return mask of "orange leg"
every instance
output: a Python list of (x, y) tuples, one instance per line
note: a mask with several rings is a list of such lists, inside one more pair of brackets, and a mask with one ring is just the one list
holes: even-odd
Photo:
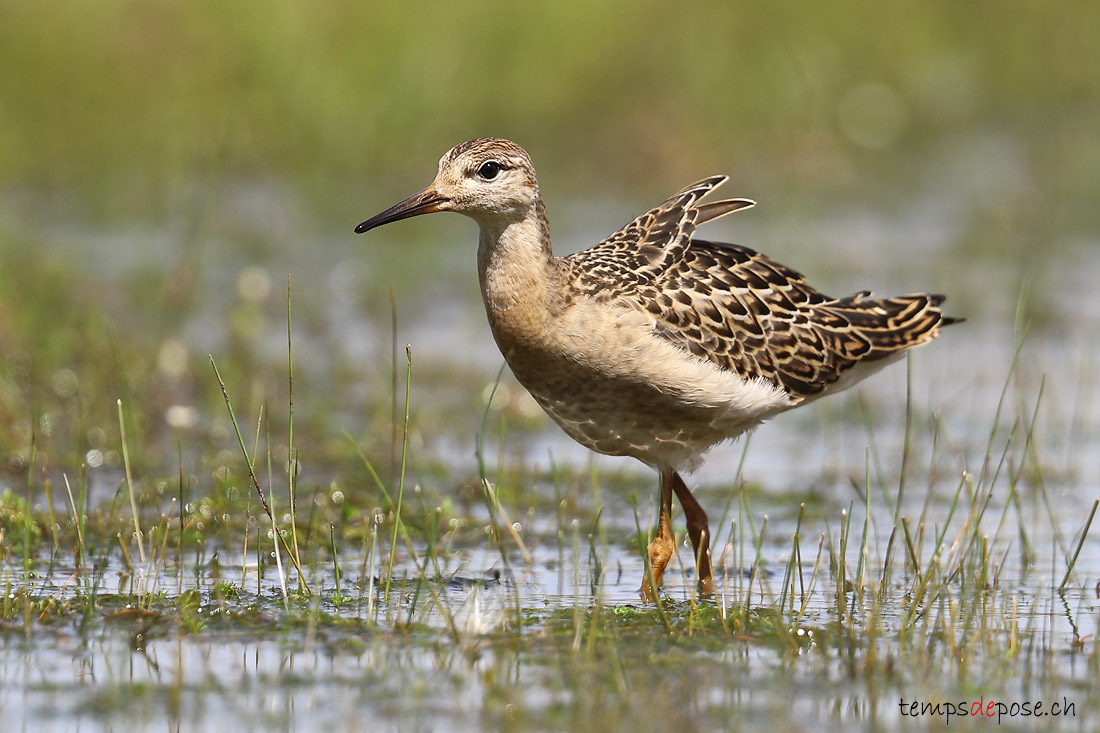
[(697, 564), (698, 589), (700, 594), (706, 596), (714, 596), (714, 586), (709, 545), (710, 535), (707, 515), (685, 484), (677, 472), (671, 472), (671, 483), (685, 514), (688, 533), (692, 543)]
[(671, 470), (662, 470), (660, 483), (661, 501), (658, 530), (657, 534), (649, 544), (647, 550), (649, 562), (646, 576), (643, 580), (639, 593), (644, 601), (656, 602), (663, 573), (674, 552), (675, 542), (671, 527), (671, 513), (673, 488), (671, 479), (677, 474)]

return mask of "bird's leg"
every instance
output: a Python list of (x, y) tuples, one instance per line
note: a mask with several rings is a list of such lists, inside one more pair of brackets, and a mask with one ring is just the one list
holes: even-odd
[(677, 472), (671, 472), (671, 483), (684, 511), (687, 525), (687, 530), (693, 546), (697, 564), (698, 591), (701, 595), (710, 596), (714, 595), (714, 586), (709, 545), (710, 535), (707, 515)]
[(646, 576), (639, 591), (642, 598), (647, 601), (656, 601), (663, 573), (674, 552), (675, 542), (671, 526), (671, 513), (673, 488), (672, 477), (676, 476), (675, 471), (662, 469), (660, 482), (661, 502), (658, 529), (657, 534), (649, 544), (647, 548), (649, 563)]

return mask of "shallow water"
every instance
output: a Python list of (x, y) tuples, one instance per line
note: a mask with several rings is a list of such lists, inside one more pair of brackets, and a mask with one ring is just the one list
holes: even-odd
[[(206, 629), (189, 634), (166, 619), (163, 627), (125, 617), (126, 603), (103, 622), (38, 627), (27, 636), (12, 628), (0, 635), (0, 706), (26, 730), (77, 730), (87, 726), (133, 730), (241, 728), (361, 730), (364, 725), (388, 729), (473, 730), (510, 722), (575, 728), (592, 704), (636, 705), (648, 715), (678, 717), (686, 707), (694, 721), (818, 720), (814, 727), (841, 730), (857, 724), (900, 730), (913, 723), (898, 713), (897, 698), (942, 699), (946, 690), (936, 681), (903, 678), (870, 685), (853, 672), (830, 642), (818, 647), (813, 634), (827, 634), (838, 613), (828, 593), (814, 592), (806, 605), (796, 654), (737, 638), (662, 642), (660, 633), (613, 642), (628, 663), (625, 690), (598, 692), (615, 669), (550, 636), (555, 611), (575, 614), (582, 630), (594, 609), (608, 615), (634, 604), (640, 567), (636, 554), (611, 545), (598, 551), (604, 570), (596, 584), (590, 556), (559, 547), (535, 550), (529, 565), (512, 550), (505, 571), (498, 551), (470, 548), (440, 556), (444, 577), (414, 591), (416, 568), (408, 563), (395, 569), (394, 605), (387, 605), (379, 587), (351, 572), (343, 577), (345, 593), (354, 599), (339, 608), (327, 600), (314, 607), (346, 622), (283, 623), (280, 595), (270, 567), (257, 592), (245, 590), (233, 602), (218, 601), (211, 592), (213, 582), (159, 578), (161, 589), (199, 588)], [(1073, 586), (1065, 595), (1048, 592), (1050, 579), (1041, 572), (1022, 574), (1010, 559), (993, 602), (1019, 601), (1017, 634), (1042, 648), (1031, 652), (1037, 667), (992, 673), (996, 659), (968, 659), (964, 665), (977, 679), (955, 679), (959, 699), (1044, 700), (1056, 693), (1077, 704), (1075, 717), (1048, 720), (1050, 729), (1088, 729), (1098, 712), (1084, 707), (1095, 677), (1086, 652), (1075, 640), (1095, 638), (1098, 619), (1096, 594)], [(766, 565), (750, 603), (774, 604), (789, 543), (774, 539), (763, 549)], [(849, 595), (854, 614), (879, 614), (886, 640), (900, 624), (903, 595), (899, 590), (880, 607), (863, 608)], [(42, 597), (70, 598), (79, 585), (64, 572), (23, 585)], [(103, 603), (121, 603), (113, 593), (131, 580), (119, 568), (109, 568), (102, 578)], [(717, 603), (723, 607), (746, 589), (744, 575), (726, 578)], [(687, 598), (691, 582), (674, 568), (665, 579), (669, 595)], [(222, 578), (242, 578), (245, 588), (257, 588), (256, 569), (222, 566)], [(321, 597), (332, 593), (335, 578), (317, 567), (310, 582)], [(614, 727), (652, 728), (653, 720), (632, 720), (627, 712)], [(1094, 553), (1078, 562), (1088, 568), (1100, 562)], [(397, 618), (417, 623), (403, 632)], [(361, 558), (348, 557), (344, 568), (354, 567)], [(243, 608), (255, 611), (232, 619)]]

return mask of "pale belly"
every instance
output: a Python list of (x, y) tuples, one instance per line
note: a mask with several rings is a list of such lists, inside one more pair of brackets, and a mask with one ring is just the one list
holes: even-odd
[(495, 336), (516, 378), (565, 432), (583, 445), (599, 453), (634, 457), (650, 465), (692, 469), (702, 453), (717, 443), (734, 438), (792, 404), (784, 393), (765, 381), (747, 381), (654, 336), (651, 331), (628, 321), (624, 327), (609, 327), (605, 321), (592, 328), (586, 322), (557, 324), (551, 339), (529, 342)]
[(548, 384), (540, 380), (529, 392), (553, 420), (570, 436), (589, 449), (608, 455), (631, 456), (651, 465), (667, 465), (679, 468), (693, 463), (696, 458), (717, 442), (737, 436), (764, 419), (751, 417), (731, 423), (720, 408), (690, 404), (648, 386), (608, 380), (598, 380), (584, 384)]

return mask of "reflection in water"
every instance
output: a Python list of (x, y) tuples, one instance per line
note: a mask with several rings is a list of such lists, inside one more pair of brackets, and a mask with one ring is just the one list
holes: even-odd
[[(529, 542), (531, 562), (525, 566), (518, 552), (466, 547), (437, 557), (439, 575), (420, 581), (414, 564), (396, 567), (388, 604), (377, 579), (344, 576), (344, 602), (333, 602), (335, 579), (322, 567), (310, 569), (322, 600), (303, 601), (288, 615), (270, 575), (258, 595), (244, 591), (227, 601), (207, 578), (159, 613), (135, 610), (136, 597), (110, 595), (130, 582), (120, 568), (107, 568), (97, 590), (66, 572), (22, 584), (27, 592), (62, 602), (97, 591), (103, 615), (86, 624), (80, 618), (31, 625), (29, 636), (11, 627), (0, 636), (0, 708), (40, 730), (69, 730), (79, 721), (131, 730), (300, 727), (361, 730), (364, 720), (387, 727), (480, 731), (514, 715), (544, 728), (560, 715), (581, 715), (592, 706), (634, 700), (638, 716), (670, 716), (686, 707), (713, 718), (748, 720), (761, 715), (811, 715), (841, 727), (858, 721), (896, 724), (896, 696), (942, 695), (938, 680), (883, 680), (883, 684), (850, 684), (876, 654), (863, 638), (854, 649), (843, 642), (845, 628), (874, 626), (899, 665), (915, 664), (910, 657), (942, 656), (949, 688), (970, 696), (966, 675), (995, 668), (1001, 656), (1028, 656), (1034, 663), (1011, 665), (993, 689), (1019, 689), (1032, 698), (1073, 691), (1093, 678), (1088, 656), (1098, 629), (1095, 597), (1076, 583), (1063, 594), (1051, 594), (1049, 545), (1067, 543), (1080, 517), (1060, 535), (1032, 534), (1038, 569), (1026, 570), (1009, 550), (993, 566), (998, 576), (982, 617), (995, 623), (984, 629), (952, 609), (975, 607), (973, 580), (946, 581), (947, 597), (922, 601), (915, 628), (906, 617), (915, 579), (898, 561), (888, 574), (874, 558), (885, 550), (887, 539), (872, 536), (865, 582), (879, 597), (846, 591), (838, 608), (829, 567), (829, 548), (839, 550), (837, 533), (818, 538), (804, 520), (798, 545), (802, 567), (796, 578), (785, 574), (796, 524), (787, 516), (770, 522), (758, 554), (750, 537), (735, 537), (725, 555), (747, 561), (719, 563), (719, 609), (731, 619), (751, 620), (752, 609), (791, 609), (786, 644), (765, 643), (761, 626), (746, 637), (712, 628), (695, 639), (681, 627), (670, 636), (652, 614), (632, 625), (640, 566), (637, 552), (595, 540), (595, 555), (574, 536), (555, 542)], [(969, 515), (945, 533), (938, 565), (945, 574), (968, 572), (955, 561)], [(679, 621), (690, 616), (692, 578), (675, 571), (667, 578)], [(856, 539), (864, 518), (858, 505), (853, 510), (846, 573), (855, 581), (859, 558)], [(925, 567), (936, 566), (932, 529), (914, 548)], [(928, 647), (907, 645), (897, 634), (929, 626)], [(1094, 541), (1078, 561), (1083, 568), (1100, 566)], [(245, 588), (257, 585), (254, 566), (243, 574)], [(238, 578), (241, 569), (222, 565), (221, 572)], [(179, 579), (166, 576), (161, 583), (175, 591)], [(998, 517), (1003, 508), (990, 505), (985, 512)], [(343, 565), (354, 568), (361, 558), (348, 557)], [(968, 651), (956, 657), (950, 650), (956, 644)], [(694, 566), (684, 555), (679, 568)]]

